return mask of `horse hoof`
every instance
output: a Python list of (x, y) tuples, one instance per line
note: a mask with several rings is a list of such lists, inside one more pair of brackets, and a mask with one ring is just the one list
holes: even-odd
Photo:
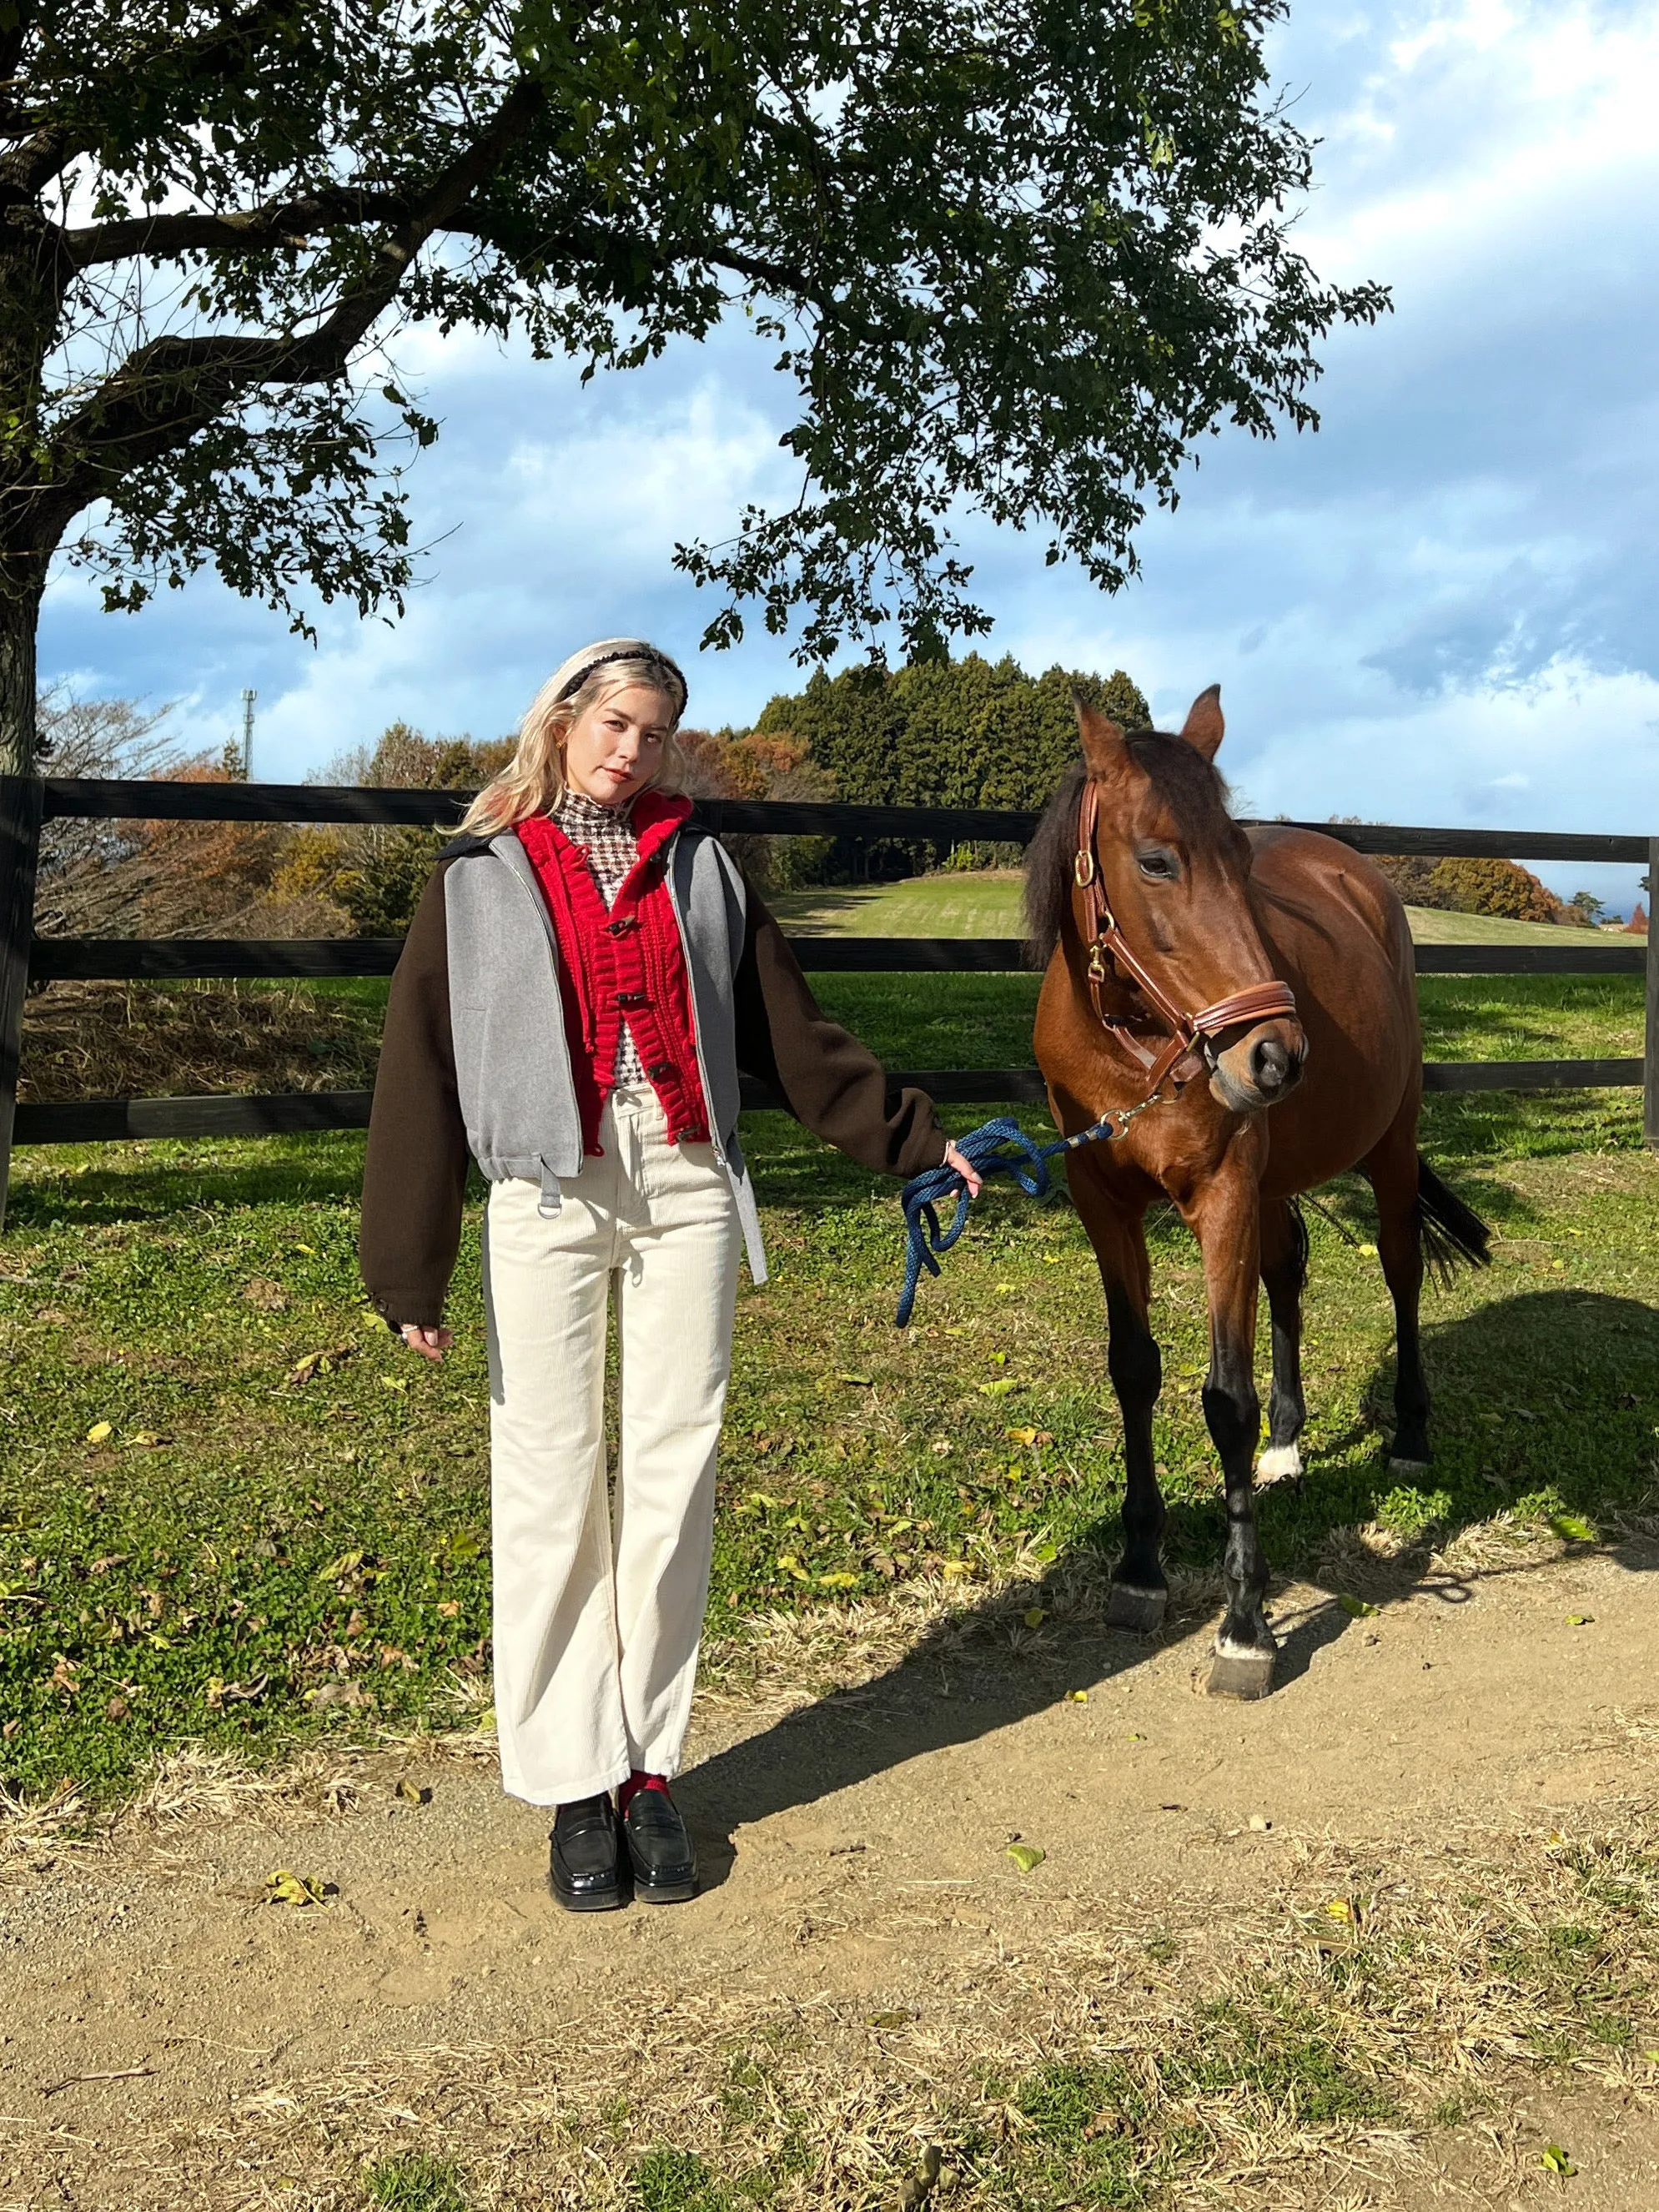
[(1157, 1632), (1163, 1625), (1167, 1602), (1167, 1590), (1161, 1589), (1144, 1589), (1121, 1583), (1111, 1583), (1105, 1608), (1106, 1626), (1146, 1636)]
[(1273, 1651), (1247, 1649), (1235, 1651), (1217, 1650), (1206, 1686), (1206, 1695), (1251, 1701), (1267, 1697), (1272, 1689), (1276, 1654)]
[(1285, 1481), (1300, 1482), (1304, 1468), (1298, 1444), (1293, 1443), (1284, 1446), (1269, 1446), (1261, 1452), (1255, 1473), (1255, 1483), (1259, 1488)]

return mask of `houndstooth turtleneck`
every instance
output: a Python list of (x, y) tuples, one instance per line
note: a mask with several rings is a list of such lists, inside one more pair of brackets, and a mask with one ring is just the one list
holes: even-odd
[[(582, 851), (608, 910), (637, 858), (637, 841), (631, 820), (631, 805), (616, 810), (604, 805), (568, 786), (548, 811), (568, 839)], [(617, 1087), (642, 1085), (646, 1080), (643, 1066), (626, 1017), (621, 1021), (613, 1081)]]

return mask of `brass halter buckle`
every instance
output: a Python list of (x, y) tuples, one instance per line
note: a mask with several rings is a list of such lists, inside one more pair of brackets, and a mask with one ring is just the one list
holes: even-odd
[(1079, 887), (1085, 888), (1094, 881), (1096, 873), (1095, 856), (1091, 846), (1083, 846), (1077, 851), (1074, 860), (1074, 879)]

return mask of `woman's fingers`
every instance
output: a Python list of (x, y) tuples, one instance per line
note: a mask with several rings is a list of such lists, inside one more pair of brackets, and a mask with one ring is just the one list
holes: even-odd
[(977, 1197), (982, 1186), (981, 1179), (972, 1164), (953, 1143), (947, 1143), (944, 1162), (963, 1177), (970, 1197)]
[(405, 1324), (401, 1331), (404, 1340), (410, 1348), (434, 1364), (439, 1362), (453, 1341), (453, 1333), (446, 1328)]

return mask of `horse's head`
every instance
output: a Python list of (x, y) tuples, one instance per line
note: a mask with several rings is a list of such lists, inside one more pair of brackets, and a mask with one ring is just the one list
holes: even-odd
[[(1078, 714), (1085, 775), (1096, 792), (1095, 866), (1122, 939), (1158, 991), (1188, 1018), (1275, 979), (1247, 896), (1251, 847), (1227, 810), (1224, 785), (1212, 763), (1224, 732), (1218, 685), (1196, 699), (1179, 736), (1149, 731), (1128, 733), (1095, 709), (1079, 704)], [(1308, 1045), (1301, 1024), (1288, 1013), (1255, 1019), (1246, 1009), (1239, 1021), (1206, 1034), (1203, 1043), (1213, 1096), (1232, 1111), (1249, 1112), (1273, 1104), (1300, 1079)]]

